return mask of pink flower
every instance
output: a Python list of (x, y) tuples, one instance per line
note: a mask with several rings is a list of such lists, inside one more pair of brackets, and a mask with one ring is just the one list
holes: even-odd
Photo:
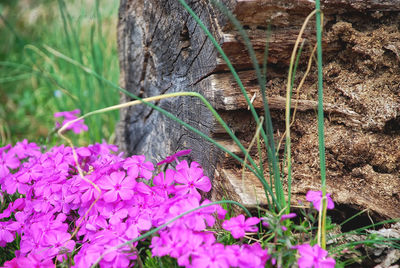
[(7, 152), (3, 151), (1, 152), (0, 153), (0, 181), (2, 181), (4, 177), (5, 177), (10, 173), (10, 169), (16, 169), (19, 167), (20, 163), (19, 159), (16, 156), (15, 158), (15, 154), (11, 151)]
[[(321, 205), (322, 195), (322, 191), (308, 191), (306, 195), (306, 200), (313, 203), (314, 208), (320, 211), (322, 207)], [(327, 205), (327, 209), (332, 209), (334, 208), (334, 204), (331, 198), (329, 193), (326, 194)]]
[(295, 218), (297, 216), (296, 213), (288, 213), (290, 214), (285, 214), (281, 216), (281, 221), (283, 221), (287, 219)]
[(27, 257), (21, 256), (16, 257), (13, 259), (4, 263), (4, 267), (10, 267), (17, 268), (22, 267), (20, 268), (29, 267), (36, 267), (47, 268), (51, 268), (55, 267), (55, 265), (52, 261), (51, 259), (43, 259), (43, 257), (39, 254), (29, 254)]
[(17, 155), (19, 159), (23, 159), (29, 156), (39, 157), (41, 155), (40, 148), (37, 144), (28, 142), (27, 139), (25, 139), (21, 142), (17, 142), (15, 146), (12, 149), (13, 152)]
[(238, 267), (254, 267), (264, 268), (267, 261), (271, 257), (268, 255), (268, 251), (267, 249), (263, 249), (260, 244), (257, 242), (251, 245), (247, 245), (247, 244), (242, 245), (240, 250), (240, 254), (238, 257)]
[(179, 184), (175, 186), (176, 192), (177, 194), (182, 195), (189, 193), (195, 195), (200, 201), (201, 197), (197, 189), (207, 192), (211, 190), (211, 183), (209, 178), (203, 174), (203, 170), (201, 169), (199, 164), (195, 162), (192, 162), (189, 168), (187, 161), (183, 161), (177, 165), (176, 169), (177, 169), (175, 180)]
[(75, 246), (75, 241), (71, 240), (71, 235), (68, 233), (60, 231), (53, 230), (46, 234), (45, 237), (44, 242), (49, 246), (50, 246), (48, 254), (50, 256), (56, 256), (56, 255), (68, 252), (72, 252)]
[(15, 233), (15, 231), (19, 229), (21, 227), (19, 223), (18, 222), (8, 221), (6, 222), (0, 222), (0, 243), (3, 244), (8, 243), (14, 241)]
[(188, 229), (182, 229), (183, 233), (187, 238), (185, 245), (185, 246), (180, 248), (181, 252), (180, 251), (180, 255), (178, 258), (178, 264), (181, 266), (190, 267), (190, 258), (192, 254), (196, 254), (196, 253), (201, 247), (210, 246), (204, 243), (206, 239), (207, 234), (199, 232), (200, 233), (196, 233), (186, 230)]
[(175, 171), (171, 169), (167, 169), (165, 173), (161, 172), (153, 178), (153, 183), (154, 185), (153, 190), (158, 194), (163, 197), (168, 197), (168, 195), (174, 192), (174, 182)]
[(165, 160), (163, 160), (156, 164), (159, 166), (165, 163), (170, 163), (174, 161), (176, 161), (179, 165), (178, 157), (190, 154), (191, 150), (190, 149), (188, 150), (183, 150), (179, 151), (173, 155), (169, 156), (166, 157)]
[(127, 169), (127, 173), (129, 177), (135, 178), (140, 177), (144, 178), (148, 180), (151, 179), (152, 175), (152, 171), (154, 170), (154, 167), (152, 163), (148, 161), (146, 163), (144, 155), (135, 155), (125, 160), (123, 166), (124, 169)]
[(295, 247), (300, 255), (300, 257), (298, 260), (298, 264), (299, 268), (334, 268), (335, 266), (335, 261), (333, 258), (327, 257), (328, 253), (327, 251), (322, 249), (317, 244), (313, 246), (313, 247), (308, 244), (302, 244), (304, 245), (299, 245)]
[[(61, 126), (59, 122), (56, 122), (56, 127), (59, 128), (66, 125), (69, 122), (74, 120), (78, 118), (76, 115), (80, 114), (80, 109), (75, 109), (77, 110), (70, 111), (58, 112), (54, 114), (54, 117), (58, 118), (59, 117), (64, 117), (64, 119)], [(66, 128), (66, 130), (73, 130), (74, 133), (78, 134), (83, 131), (87, 131), (88, 129), (87, 125), (84, 124), (84, 120), (82, 119), (73, 123)]]
[(195, 253), (197, 254), (193, 254), (192, 267), (196, 267), (213, 268), (211, 267), (220, 268), (229, 268), (229, 259), (230, 257), (224, 249), (224, 245), (220, 244), (215, 244), (211, 247), (207, 248), (201, 248)]
[(99, 182), (99, 187), (107, 191), (103, 194), (103, 199), (107, 202), (113, 202), (118, 200), (119, 197), (122, 200), (128, 200), (132, 198), (134, 193), (133, 189), (135, 188), (136, 182), (133, 178), (127, 177), (125, 176), (125, 172), (113, 172), (108, 176), (104, 176)]
[(128, 210), (125, 208), (123, 203), (118, 203), (117, 205), (111, 204), (113, 205), (105, 203), (102, 207), (102, 215), (107, 219), (109, 219), (109, 223), (115, 225), (120, 222), (121, 222), (126, 218), (128, 214)]
[(226, 221), (222, 224), (222, 226), (225, 230), (230, 231), (232, 235), (235, 239), (240, 238), (245, 236), (245, 232), (247, 231), (252, 232), (256, 232), (258, 229), (255, 225), (259, 223), (260, 219), (255, 217), (247, 218), (249, 219), (245, 220), (245, 216), (241, 214), (241, 215), (232, 218)]
[(131, 260), (137, 258), (132, 254), (127, 254), (123, 252), (129, 252), (129, 248), (126, 246), (118, 250), (116, 250), (112, 248), (116, 246), (117, 246), (126, 241), (120, 240), (122, 239), (114, 238), (116, 239), (112, 239), (105, 244), (104, 248), (106, 252), (110, 249), (113, 249), (113, 250), (106, 254), (100, 263), (100, 267), (129, 267), (129, 264)]

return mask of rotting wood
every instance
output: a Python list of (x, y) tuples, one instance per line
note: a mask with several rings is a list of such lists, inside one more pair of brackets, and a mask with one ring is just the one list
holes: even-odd
[[(358, 209), (370, 209), (373, 215), (384, 217), (400, 217), (400, 189), (398, 185), (400, 169), (400, 73), (399, 68), (400, 34), (398, 26), (400, 22), (400, 1), (352, 0), (332, 0), (323, 2), (324, 22), (324, 101), (326, 140), (327, 178), (328, 189), (338, 204)], [(145, 97), (170, 92), (190, 90), (202, 93), (219, 112), (246, 147), (254, 134), (255, 126), (243, 97), (217, 52), (196, 23), (176, 0), (121, 0), (118, 36), (121, 72), (120, 85), (133, 93)], [(120, 147), (129, 154), (143, 154), (156, 161), (181, 149), (193, 149), (190, 158), (202, 164), (207, 175), (214, 179), (214, 198), (225, 194), (249, 205), (253, 194), (244, 189), (238, 196), (241, 178), (240, 165), (230, 157), (199, 137), (149, 108), (142, 106), (123, 110), (117, 133)], [(305, 0), (294, 1), (280, 0), (225, 0), (224, 2), (245, 27), (260, 62), (263, 57), (267, 25), (271, 25), (271, 34), (267, 78), (267, 93), (275, 131), (275, 139), (279, 140), (284, 132), (285, 89), (289, 58), (299, 30), (305, 18), (314, 8), (313, 1)], [(297, 105), (296, 120), (292, 126), (293, 178), (293, 202), (304, 199), (306, 191), (319, 189), (318, 142), (316, 116), (316, 73), (314, 67), (299, 92), (299, 100), (292, 100), (292, 109)], [(241, 38), (233, 27), (221, 13), (207, 1), (188, 1), (228, 54), (239, 74), (258, 112), (262, 115), (262, 104), (255, 74)], [(230, 148), (239, 155), (243, 156), (208, 110), (195, 98), (179, 98), (172, 100), (163, 100), (157, 104)], [(303, 75), (310, 48), (314, 41), (315, 21), (306, 28), (304, 38), (306, 42), (295, 82), (295, 87)], [(258, 183), (248, 175), (250, 185)], [(257, 151), (253, 147), (251, 154), (257, 158)], [(122, 95), (121, 102), (129, 101), (128, 97)]]

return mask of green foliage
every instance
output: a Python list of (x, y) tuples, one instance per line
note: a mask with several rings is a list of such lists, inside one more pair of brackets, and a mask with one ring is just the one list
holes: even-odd
[[(119, 103), (119, 95), (117, 91), (106, 85), (102, 81), (83, 71), (73, 64), (58, 57), (53, 51), (60, 52), (78, 63), (87, 65), (100, 75), (117, 84), (119, 75), (116, 42), (116, 26), (118, 1), (96, 1), (75, 0), (64, 2), (64, 0), (52, 1), (40, 0), (38, 1), (13, 1), (5, 3), (0, 3), (0, 23), (7, 27), (0, 27), (0, 39), (5, 40), (0, 48), (0, 102), (5, 105), (0, 105), (0, 132), (1, 144), (18, 141), (25, 137), (32, 141), (43, 141), (50, 132), (54, 126), (53, 112), (71, 110), (79, 108), (83, 113)], [(79, 143), (83, 144), (112, 138), (113, 132), (118, 116), (118, 111), (91, 119), (86, 122), (91, 130), (88, 134), (82, 134), (79, 138)]]
[(153, 257), (150, 250), (146, 250), (146, 256), (143, 262), (143, 267), (148, 268), (161, 268), (166, 267), (164, 268), (175, 267), (179, 267), (176, 260), (170, 257), (166, 256), (160, 258), (158, 257)]

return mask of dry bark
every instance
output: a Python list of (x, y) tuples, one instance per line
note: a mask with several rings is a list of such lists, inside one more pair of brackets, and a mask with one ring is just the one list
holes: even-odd
[[(337, 204), (356, 209), (369, 209), (374, 215), (385, 218), (400, 216), (400, 105), (400, 14), (400, 1), (350, 0), (323, 1), (324, 23), (323, 49), (324, 67), (324, 101), (328, 190)], [(188, 90), (202, 93), (220, 113), (243, 143), (247, 147), (255, 131), (255, 124), (247, 108), (247, 104), (227, 68), (210, 41), (195, 22), (176, 0), (121, 0), (118, 36), (121, 73), (120, 86), (141, 97)], [(118, 131), (119, 146), (129, 154), (144, 154), (149, 158), (158, 160), (179, 150), (190, 148), (193, 152), (190, 157), (204, 166), (207, 175), (214, 179), (213, 198), (237, 199), (250, 207), (265, 200), (260, 183), (249, 172), (242, 178), (240, 165), (206, 141), (146, 106), (123, 110)], [(246, 28), (260, 62), (263, 58), (268, 23), (273, 27), (269, 45), (267, 93), (275, 129), (276, 140), (279, 140), (284, 130), (285, 85), (289, 61), (296, 38), (304, 19), (314, 8), (313, 1), (224, 0), (224, 2)], [(296, 106), (297, 116), (292, 128), (293, 175), (292, 200), (302, 200), (307, 191), (319, 189), (319, 164), (316, 113), (317, 102), (316, 71), (313, 67), (292, 107)], [(252, 65), (240, 35), (221, 13), (207, 1), (187, 1), (219, 42), (237, 69), (250, 96), (255, 95), (254, 105), (262, 116), (262, 102)], [(194, 98), (163, 99), (157, 104), (243, 156), (201, 102)], [(305, 47), (295, 81), (297, 86), (305, 71), (306, 63), (315, 40), (315, 21), (311, 22), (304, 33)], [(121, 96), (121, 102), (129, 101), (129, 97)], [(283, 144), (278, 152), (283, 153)]]

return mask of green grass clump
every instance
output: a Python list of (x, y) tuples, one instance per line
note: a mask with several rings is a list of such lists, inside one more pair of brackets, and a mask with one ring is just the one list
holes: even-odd
[[(110, 81), (117, 83), (119, 75), (116, 35), (117, 14), (119, 1), (80, 0), (58, 1), (39, 0), (37, 1), (0, 1), (0, 38), (2, 42), (0, 49), (0, 115), (0, 140), (2, 145), (26, 138), (33, 141), (43, 141), (53, 129), (54, 125), (53, 114), (58, 111), (66, 111), (79, 108), (84, 113), (119, 103), (119, 96), (118, 92), (98, 79), (80, 69), (76, 64), (82, 64), (96, 71), (96, 73)], [(92, 131), (81, 135), (78, 139), (80, 144), (99, 142), (103, 139), (112, 140), (116, 122), (118, 118), (118, 111), (89, 119), (86, 123)]]

